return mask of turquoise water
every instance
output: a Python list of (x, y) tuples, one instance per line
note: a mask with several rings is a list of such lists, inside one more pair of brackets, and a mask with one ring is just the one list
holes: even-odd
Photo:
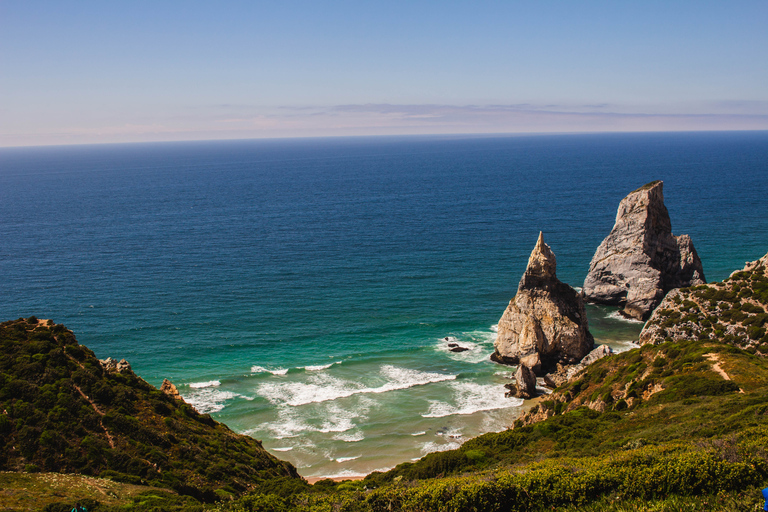
[[(154, 385), (169, 377), (189, 401), (236, 430), (255, 436), (277, 455), (296, 464), (305, 476), (352, 475), (387, 468), (431, 451), (453, 447), (482, 432), (504, 429), (519, 414), (521, 403), (502, 396), (512, 370), (490, 362), (496, 323), (513, 294), (540, 229), (557, 256), (559, 279), (579, 287), (595, 248), (611, 229), (620, 198), (644, 183), (661, 178), (675, 234), (689, 233), (702, 259), (707, 280), (717, 280), (768, 252), (768, 132), (729, 133), (586, 135), (496, 137), (423, 137), (210, 142), (0, 149), (0, 318), (34, 315), (68, 325), (100, 357), (127, 358), (137, 373)], [(589, 307), (589, 322), (596, 339), (622, 350), (630, 346), (642, 325), (619, 320), (612, 309)], [(446, 337), (472, 349), (459, 354), (448, 352)]]

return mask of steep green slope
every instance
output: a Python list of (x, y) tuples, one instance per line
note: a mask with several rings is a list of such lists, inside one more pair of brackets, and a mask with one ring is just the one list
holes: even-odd
[(169, 488), (207, 502), (228, 495), (239, 495), (266, 481), (286, 478), (300, 480), (294, 467), (269, 455), (256, 440), (233, 432), (207, 415), (198, 414), (191, 406), (149, 385), (130, 370), (106, 371), (91, 351), (77, 342), (73, 333), (62, 326), (33, 318), (0, 323), (0, 470), (12, 471), (77, 473), (111, 478), (131, 483), (146, 483)]

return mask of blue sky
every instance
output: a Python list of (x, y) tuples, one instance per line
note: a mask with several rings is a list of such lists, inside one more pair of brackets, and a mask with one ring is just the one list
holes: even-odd
[(299, 1), (241, 2), (151, 1), (112, 2), (0, 1), (0, 146), (165, 140), (393, 134), (768, 129), (768, 3), (764, 1), (473, 1)]

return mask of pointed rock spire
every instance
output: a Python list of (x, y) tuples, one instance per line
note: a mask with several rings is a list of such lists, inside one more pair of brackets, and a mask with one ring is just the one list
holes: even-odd
[(531, 253), (525, 273), (532, 276), (552, 278), (556, 278), (556, 257), (548, 245), (543, 242), (543, 233), (540, 231), (536, 245)]
[(525, 365), (538, 374), (558, 363), (572, 364), (577, 362), (591, 351), (594, 341), (588, 329), (583, 297), (569, 286), (559, 281), (556, 276), (556, 257), (540, 235), (529, 259), (528, 266), (519, 284), (517, 293), (510, 302), (499, 322), (498, 334), (492, 359), (503, 364)]

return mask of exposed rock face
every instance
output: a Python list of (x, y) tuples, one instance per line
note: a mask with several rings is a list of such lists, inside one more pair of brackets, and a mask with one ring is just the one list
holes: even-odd
[(103, 368), (108, 372), (115, 372), (119, 373), (132, 372), (131, 367), (127, 360), (123, 359), (122, 358), (119, 362), (111, 357), (106, 358), (108, 359), (103, 360), (99, 360)]
[(504, 396), (508, 397), (514, 397), (526, 399), (532, 398), (537, 395), (536, 388), (536, 376), (533, 371), (526, 366), (521, 364), (517, 370), (514, 377), (516, 381), (516, 384), (510, 384), (506, 386), (510, 391)]
[(495, 351), (491, 358), (503, 364), (524, 365), (539, 375), (545, 368), (554, 367), (557, 363), (570, 364), (578, 362), (592, 349), (594, 341), (588, 329), (583, 297), (569, 286), (559, 281), (556, 276), (556, 259), (554, 254), (544, 242), (540, 232), (537, 243), (530, 256), (527, 268), (519, 284), (517, 293), (510, 302), (499, 322)]
[(600, 245), (592, 258), (589, 271), (584, 283), (583, 292), (587, 301), (602, 304), (623, 306), (623, 313), (630, 317), (643, 320), (648, 318), (653, 310), (670, 290), (681, 287), (703, 284), (705, 280), (701, 262), (688, 235), (674, 236), (671, 231), (671, 222), (663, 200), (663, 181), (654, 181), (632, 192), (620, 202), (614, 228)]
[(164, 379), (159, 390), (178, 400), (183, 400), (175, 385), (171, 383), (168, 379)]
[(556, 388), (568, 382), (589, 365), (600, 359), (609, 355), (613, 354), (613, 350), (607, 345), (603, 344), (594, 349), (577, 364), (569, 366), (557, 365), (557, 370), (544, 376), (544, 381), (547, 386), (552, 388)]
[(639, 344), (658, 344), (668, 341), (684, 341), (711, 340), (724, 341), (746, 350), (754, 350), (768, 343), (768, 336), (765, 332), (765, 316), (768, 311), (768, 298), (763, 291), (768, 275), (768, 253), (760, 259), (747, 263), (743, 269), (732, 273), (728, 279), (694, 287), (670, 291), (648, 319), (639, 336)]

